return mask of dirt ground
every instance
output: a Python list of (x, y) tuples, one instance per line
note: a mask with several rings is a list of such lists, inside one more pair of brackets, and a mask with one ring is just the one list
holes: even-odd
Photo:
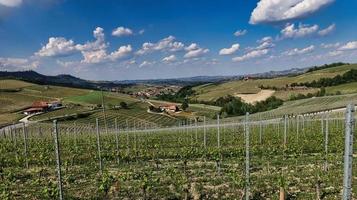
[(261, 91), (255, 94), (235, 94), (235, 96), (242, 98), (243, 101), (247, 103), (252, 103), (265, 100), (273, 95), (275, 91), (273, 90), (261, 90)]

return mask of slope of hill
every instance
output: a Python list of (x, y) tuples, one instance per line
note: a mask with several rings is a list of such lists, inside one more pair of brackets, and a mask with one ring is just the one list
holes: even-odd
[[(287, 76), (269, 79), (258, 79), (231, 81), (217, 84), (213, 83), (201, 85), (197, 86), (192, 89), (196, 91), (196, 95), (191, 98), (200, 101), (211, 101), (216, 99), (222, 96), (228, 95), (247, 94), (255, 94), (261, 91), (260, 86), (269, 87), (283, 88), (288, 84), (295, 83), (308, 82), (322, 78), (331, 78), (344, 73), (351, 69), (357, 69), (357, 64), (352, 64), (350, 65), (345, 65), (323, 69), (310, 72), (295, 76)], [(278, 97), (286, 100), (292, 94), (315, 92), (317, 89), (310, 88), (308, 89), (296, 90), (283, 92), (285, 91), (278, 92), (274, 95)]]
[(105, 88), (120, 87), (124, 87), (129, 85), (127, 84), (122, 84), (109, 81), (91, 81), (78, 78), (71, 75), (61, 74), (62, 75), (52, 76), (48, 76), (38, 73), (34, 71), (18, 71), (14, 72), (0, 71), (0, 79), (11, 79), (20, 80), (32, 83), (44, 85), (53, 85), (71, 87), (91, 89), (95, 89), (101, 87)]

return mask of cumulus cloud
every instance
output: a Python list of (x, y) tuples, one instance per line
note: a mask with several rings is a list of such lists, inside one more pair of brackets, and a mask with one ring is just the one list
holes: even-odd
[(340, 46), (341, 45), (338, 41), (337, 43), (326, 43), (328, 44), (322, 43), (320, 46), (325, 49), (332, 48), (336, 48)]
[(106, 48), (108, 47), (108, 43), (105, 42), (104, 28), (98, 27), (93, 31), (93, 35), (96, 40), (91, 42), (88, 42), (82, 45), (83, 44), (76, 45), (76, 48), (80, 50), (84, 58), (85, 59), (80, 62), (85, 63), (99, 63), (105, 61), (107, 58)]
[(300, 18), (305, 17), (317, 11), (335, 1), (333, 0), (260, 0), (257, 5), (257, 6), (253, 11), (250, 18), (249, 23), (251, 24), (270, 23), (286, 21)]
[(161, 60), (164, 62), (169, 63), (175, 62), (177, 59), (175, 55), (171, 55), (169, 56), (165, 57)]
[(119, 47), (116, 51), (112, 52), (109, 56), (109, 59), (113, 60), (117, 60), (127, 56), (131, 53), (133, 49), (132, 49), (131, 45), (126, 45), (128, 46), (123, 46)]
[(142, 29), (138, 32), (140, 35), (144, 34), (145, 30), (146, 29)]
[(50, 37), (47, 44), (44, 46), (37, 52), (34, 54), (36, 55), (44, 57), (50, 57), (65, 56), (69, 55), (78, 50), (75, 45), (73, 40), (66, 40), (65, 38), (61, 37)]
[(352, 41), (350, 42), (349, 42), (345, 44), (339, 48), (337, 49), (341, 51), (352, 50), (356, 50), (357, 48), (357, 41)]
[(336, 25), (334, 24), (332, 24), (326, 28), (319, 31), (318, 30), (318, 35), (323, 36), (329, 35), (331, 33), (336, 29)]
[(315, 47), (314, 45), (311, 45), (305, 48), (300, 49), (296, 48), (283, 52), (282, 54), (288, 56), (292, 56), (305, 54), (310, 53), (314, 51)]
[(39, 61), (25, 58), (4, 58), (0, 57), (0, 71), (8, 71), (27, 70), (32, 70), (38, 68), (39, 64)]
[(184, 49), (184, 44), (180, 42), (175, 41), (175, 37), (174, 36), (171, 36), (164, 38), (156, 43), (147, 42), (143, 43), (143, 44), (140, 50), (137, 51), (136, 54), (141, 55), (156, 51), (167, 51), (172, 52), (179, 51)]
[(131, 29), (127, 28), (120, 26), (122, 27), (118, 27), (112, 31), (112, 35), (117, 37), (128, 36), (133, 34), (133, 31)]
[(200, 57), (209, 52), (209, 49), (202, 48), (197, 45), (196, 43), (192, 43), (192, 44), (185, 48), (185, 49), (187, 52), (184, 56), (184, 58), (195, 58)]
[(247, 30), (243, 29), (245, 30), (238, 30), (233, 34), (238, 37), (241, 36), (245, 35), (247, 32)]
[(12, 7), (16, 7), (21, 5), (22, 4), (22, 0), (0, 0), (0, 6), (3, 5), (1, 6)]
[(318, 25), (312, 25), (312, 26), (301, 24), (300, 23), (298, 27), (295, 27), (295, 24), (287, 24), (284, 29), (281, 30), (281, 38), (299, 38), (315, 34), (318, 31), (319, 27)]
[(239, 62), (255, 58), (261, 57), (269, 53), (269, 49), (262, 49), (260, 50), (254, 50), (247, 53), (242, 56), (240, 56), (232, 58), (233, 61), (238, 62)]
[(219, 51), (219, 55), (230, 55), (234, 53), (239, 50), (240, 46), (238, 43), (237, 44), (233, 44), (230, 48), (224, 48)]

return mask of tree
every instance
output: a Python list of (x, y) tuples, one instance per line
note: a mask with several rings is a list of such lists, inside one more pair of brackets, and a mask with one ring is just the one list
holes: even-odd
[(181, 107), (184, 111), (189, 107), (188, 100), (189, 99), (185, 98), (181, 106)]
[(120, 107), (124, 109), (127, 109), (128, 107), (127, 103), (122, 101), (121, 103), (120, 101)]

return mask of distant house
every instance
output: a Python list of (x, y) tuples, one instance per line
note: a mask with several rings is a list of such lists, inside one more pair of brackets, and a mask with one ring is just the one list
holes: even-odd
[(27, 115), (38, 113), (45, 112), (52, 110), (54, 110), (62, 107), (62, 103), (58, 101), (54, 101), (49, 103), (50, 102), (42, 101), (36, 101), (32, 103), (31, 107), (23, 111), (24, 114)]
[(57, 109), (62, 107), (62, 103), (59, 101), (53, 101), (49, 103), (48, 102), (48, 107), (51, 109)]
[(29, 108), (25, 110), (22, 112), (26, 115), (31, 115), (32, 114), (44, 112), (44, 109), (42, 108)]
[(160, 105), (159, 107), (161, 111), (172, 112), (177, 112), (179, 111), (179, 107), (177, 105), (173, 104), (169, 104), (165, 105)]
[(245, 81), (247, 81), (251, 79), (251, 77), (247, 76), (242, 79)]

